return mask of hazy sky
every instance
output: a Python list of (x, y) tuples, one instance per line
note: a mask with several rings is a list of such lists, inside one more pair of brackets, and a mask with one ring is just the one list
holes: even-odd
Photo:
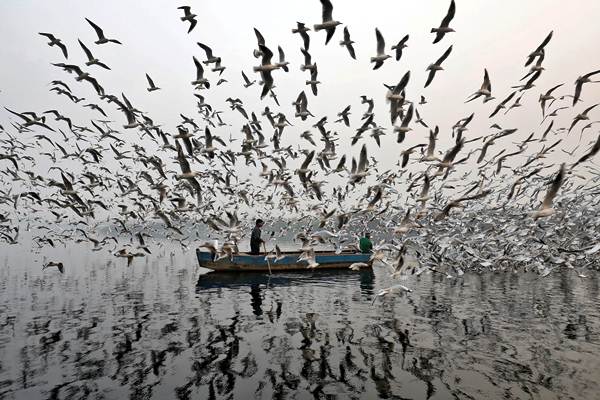
[[(185, 1), (148, 0), (141, 2), (108, 0), (98, 1), (57, 1), (3, 0), (0, 4), (2, 46), (0, 50), (0, 105), (22, 111), (42, 111), (55, 108), (72, 117), (75, 123), (89, 125), (90, 118), (104, 118), (48, 91), (51, 79), (62, 79), (70, 85), (74, 93), (102, 106), (119, 127), (126, 122), (123, 114), (98, 99), (88, 83), (78, 83), (69, 75), (49, 63), (65, 61), (58, 47), (49, 47), (39, 32), (50, 32), (62, 39), (69, 49), (69, 63), (78, 64), (98, 79), (109, 94), (125, 93), (137, 108), (144, 111), (168, 132), (173, 132), (180, 121), (179, 113), (197, 117), (191, 82), (196, 75), (192, 55), (204, 60), (204, 53), (195, 43), (200, 41), (211, 46), (227, 68), (222, 77), (230, 82), (216, 87), (217, 74), (207, 71), (214, 88), (201, 92), (216, 109), (226, 111), (222, 118), (233, 125), (216, 131), (221, 136), (238, 135), (243, 121), (237, 112), (228, 110), (224, 98), (241, 97), (248, 112), (262, 110), (266, 104), (277, 111), (272, 99), (259, 100), (260, 86), (242, 87), (241, 69), (253, 80), (259, 77), (251, 69), (260, 62), (251, 55), (256, 43), (252, 27), (258, 28), (266, 38), (267, 46), (275, 52), (278, 44), (282, 46), (290, 63), (290, 73), (275, 70), (274, 77), (282, 112), (293, 118), (292, 102), (301, 90), (307, 91), (310, 110), (318, 117), (329, 116), (328, 128), (350, 137), (367, 105), (360, 104), (359, 96), (365, 94), (376, 101), (376, 122), (389, 129), (383, 150), (376, 153), (373, 139), (367, 139), (370, 153), (391, 162), (409, 145), (426, 141), (428, 131), (414, 123), (405, 143), (397, 146), (390, 124), (383, 83), (396, 84), (407, 70), (412, 71), (407, 96), (415, 101), (423, 94), (429, 103), (418, 108), (425, 122), (441, 127), (438, 149), (445, 150), (451, 145), (450, 128), (456, 121), (475, 111), (476, 116), (467, 135), (478, 136), (490, 133), (489, 126), (495, 121), (505, 128), (519, 128), (519, 137), (523, 138), (533, 131), (540, 132), (541, 112), (538, 101), (540, 93), (559, 83), (566, 83), (556, 94), (572, 94), (576, 77), (600, 67), (597, 39), (600, 35), (600, 2), (593, 0), (567, 2), (555, 0), (533, 1), (504, 0), (500, 1), (457, 0), (456, 16), (450, 25), (456, 30), (434, 46), (430, 29), (439, 25), (450, 4), (449, 0), (407, 1), (334, 1), (333, 17), (348, 26), (355, 45), (358, 60), (352, 60), (345, 49), (338, 44), (342, 37), (341, 26), (328, 46), (324, 46), (325, 32), (311, 32), (310, 52), (319, 67), (319, 95), (315, 98), (304, 83), (310, 73), (298, 71), (302, 61), (300, 36), (290, 33), (297, 20), (311, 26), (321, 20), (320, 1)], [(526, 56), (537, 47), (552, 29), (555, 35), (546, 49), (545, 70), (534, 89), (526, 92), (522, 101), (525, 106), (489, 121), (486, 117), (527, 71), (523, 66)], [(411, 34), (401, 62), (390, 59), (378, 71), (372, 71), (368, 59), (375, 54), (375, 27), (379, 28), (385, 37), (387, 50), (406, 34)], [(589, 84), (583, 89), (583, 103), (563, 113), (557, 126), (565, 126), (582, 109), (599, 100), (600, 85)], [(496, 101), (464, 104), (465, 98), (481, 86), (484, 68), (488, 68)], [(423, 89), (427, 66), (441, 55), (451, 43), (455, 48), (429, 88)], [(293, 120), (294, 127), (285, 128), (283, 143), (307, 143), (296, 139), (314, 120)], [(94, 45), (95, 33), (83, 18), (90, 18), (103, 28), (106, 36), (119, 39), (123, 44)], [(85, 56), (76, 41), (79, 37), (99, 59), (111, 67), (111, 72), (95, 66), (85, 68)], [(188, 4), (198, 16), (198, 24), (192, 34), (187, 34), (188, 23), (179, 20), (184, 13), (176, 8)], [(331, 122), (348, 103), (352, 105), (352, 130)], [(146, 71), (163, 90), (151, 93), (146, 92)], [(340, 153), (350, 151), (349, 140), (340, 140)], [(0, 123), (6, 126), (10, 115), (0, 109)], [(597, 129), (586, 132), (587, 141), (597, 136)], [(590, 114), (592, 119), (600, 117), (599, 108)], [(570, 142), (577, 143), (578, 129)], [(506, 138), (503, 143), (514, 142), (516, 138)], [(268, 127), (264, 133), (269, 137), (272, 132)], [(357, 155), (359, 146), (350, 150)], [(133, 139), (137, 131), (130, 130)]]

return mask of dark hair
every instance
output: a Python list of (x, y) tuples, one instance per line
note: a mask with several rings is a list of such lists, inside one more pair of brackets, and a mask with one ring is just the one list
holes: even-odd
[(259, 218), (259, 219), (256, 220), (256, 225), (263, 224), (264, 224), (264, 221), (263, 220)]

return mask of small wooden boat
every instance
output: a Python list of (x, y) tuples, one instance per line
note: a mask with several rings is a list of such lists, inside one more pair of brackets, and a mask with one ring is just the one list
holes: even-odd
[[(206, 268), (216, 271), (269, 271), (269, 263), (271, 271), (281, 271), (304, 270), (308, 269), (305, 261), (298, 261), (301, 252), (282, 252), (283, 257), (280, 261), (267, 260), (264, 254), (260, 255), (252, 255), (245, 253), (241, 253), (234, 255), (232, 259), (228, 257), (215, 261), (214, 256), (211, 252), (203, 251), (196, 249), (197, 258), (200, 266)], [(354, 263), (368, 263), (371, 254), (344, 252), (339, 254), (329, 251), (315, 251), (315, 257), (316, 261), (319, 265), (315, 268), (320, 270), (325, 269), (347, 268)]]

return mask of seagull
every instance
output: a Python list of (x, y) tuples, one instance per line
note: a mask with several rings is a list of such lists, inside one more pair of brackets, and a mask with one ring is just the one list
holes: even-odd
[(536, 50), (529, 55), (525, 64), (525, 68), (526, 67), (533, 63), (536, 57), (544, 58), (544, 47), (548, 44), (552, 37), (553, 33), (553, 31), (551, 31), (546, 37), (542, 43), (536, 48)]
[(440, 161), (439, 158), (434, 155), (435, 151), (437, 136), (439, 133), (439, 127), (437, 126), (436, 125), (435, 130), (430, 130), (429, 137), (428, 147), (426, 153), (426, 155), (420, 160), (423, 161)]
[(447, 14), (442, 21), (439, 27), (431, 29), (431, 33), (436, 33), (436, 36), (433, 42), (433, 44), (437, 43), (443, 38), (445, 34), (450, 32), (454, 32), (456, 31), (448, 26), (454, 17), (456, 8), (454, 0), (452, 0), (448, 10)]
[(279, 47), (278, 45), (279, 62), (276, 64), (280, 67), (286, 72), (289, 72), (289, 70), (287, 66), (290, 63), (286, 61), (285, 60), (285, 55), (283, 50), (280, 45)]
[(211, 63), (216, 63), (221, 61), (220, 57), (213, 56), (213, 52), (211, 48), (203, 43), (197, 42), (197, 45), (202, 48), (205, 52), (207, 59), (207, 60), (202, 62), (206, 65), (207, 65)]
[(118, 44), (122, 44), (121, 42), (115, 39), (107, 39), (104, 35), (103, 30), (97, 25), (87, 18), (85, 18), (88, 23), (92, 26), (96, 33), (98, 37), (98, 40), (93, 43), (97, 44), (97, 45), (109, 43), (110, 42)]
[(56, 38), (53, 34), (49, 33), (40, 33), (38, 34), (46, 37), (51, 41), (47, 44), (51, 47), (55, 45), (57, 45), (61, 50), (66, 60), (67, 58), (68, 60), (68, 54), (66, 46), (62, 43), (60, 39)]
[(558, 172), (552, 182), (550, 188), (549, 188), (540, 208), (531, 215), (536, 221), (538, 218), (550, 216), (556, 212), (552, 207), (553, 200), (562, 184), (564, 180), (565, 172), (565, 165), (566, 164), (562, 163)]
[(589, 107), (575, 117), (573, 121), (568, 130), (568, 134), (578, 122), (584, 120), (589, 120), (589, 116), (586, 114), (590, 111), (599, 105), (600, 103), (598, 103)]
[(516, 91), (508, 95), (502, 102), (498, 104), (494, 111), (490, 114), (489, 118), (491, 118), (495, 116), (500, 110), (506, 108), (506, 104), (515, 96), (516, 92)]
[(400, 127), (394, 127), (394, 131), (396, 131), (398, 135), (397, 138), (397, 143), (401, 143), (404, 141), (406, 133), (412, 129), (408, 127), (408, 125), (412, 120), (414, 108), (414, 104), (412, 103), (411, 103), (406, 114), (402, 120), (401, 125)]
[(306, 81), (306, 85), (310, 85), (312, 90), (313, 95), (317, 96), (317, 85), (321, 83), (317, 79), (318, 71), (316, 63), (311, 71), (311, 79)]
[(350, 35), (348, 29), (348, 27), (346, 26), (343, 33), (344, 35), (344, 40), (340, 41), (340, 45), (346, 47), (350, 55), (353, 59), (356, 59), (355, 52), (355, 51), (352, 45), (355, 42), (351, 40)]
[(584, 155), (578, 160), (574, 163), (571, 169), (575, 167), (579, 164), (586, 161), (597, 154), (600, 150), (600, 133), (598, 137), (598, 138), (590, 151)]
[(575, 92), (572, 105), (575, 106), (576, 104), (579, 100), (583, 86), (584, 83), (587, 83), (592, 82), (590, 78), (594, 75), (600, 73), (600, 69), (595, 71), (591, 72), (582, 76), (578, 77), (575, 83)]
[(404, 48), (408, 47), (406, 44), (409, 38), (409, 35), (407, 34), (395, 45), (391, 47), (391, 50), (395, 50), (395, 53), (396, 61), (400, 61), (402, 54)]
[(157, 91), (155, 90), (160, 90), (160, 88), (155, 86), (154, 82), (153, 81), (150, 76), (146, 73), (146, 76), (149, 86), (147, 89), (148, 92)]
[(333, 36), (337, 25), (341, 25), (341, 22), (333, 20), (332, 16), (333, 6), (329, 0), (320, 0), (322, 5), (322, 24), (315, 24), (314, 27), (315, 32), (322, 30), (326, 30), (327, 34), (325, 44), (326, 46)]
[(377, 54), (375, 57), (371, 57), (370, 62), (375, 63), (374, 70), (380, 68), (385, 60), (392, 56), (385, 54), (385, 42), (383, 37), (378, 28), (375, 28), (376, 37), (377, 41)]
[(192, 13), (191, 12), (190, 6), (180, 6), (182, 7), (178, 7), (178, 9), (182, 9), (184, 12), (184, 16), (180, 18), (182, 22), (183, 21), (187, 21), (190, 22), (190, 26), (188, 32), (187, 31), (188, 34), (193, 30), (197, 23), (196, 17), (198, 16)]
[(260, 72), (263, 83), (263, 87), (261, 95), (262, 100), (271, 90), (273, 86), (273, 78), (270, 72), (281, 67), (278, 63), (273, 64), (271, 60), (273, 56), (272, 51), (263, 45), (259, 45), (260, 50), (262, 54), (262, 58), (261, 65), (253, 67), (254, 72)]
[(57, 267), (59, 271), (61, 274), (64, 273), (64, 266), (62, 262), (58, 262), (50, 261), (43, 266), (42, 269), (43, 270), (50, 267)]
[(547, 91), (545, 94), (540, 94), (539, 101), (541, 105), (542, 111), (542, 115), (544, 118), (545, 114), (545, 107), (546, 101), (556, 99), (552, 95), (553, 91), (554, 91), (565, 84), (564, 83), (555, 86)]
[(301, 65), (300, 68), (301, 71), (310, 70), (314, 69), (315, 67), (311, 60), (311, 56), (309, 52), (305, 49), (301, 49), (301, 51), (304, 56), (304, 64)]
[(474, 96), (472, 98), (467, 100), (465, 103), (471, 102), (472, 101), (480, 97), (481, 96), (485, 96), (484, 102), (488, 101), (487, 99), (491, 98), (491, 84), (487, 69), (484, 69), (484, 81), (480, 89), (470, 96)]
[(244, 87), (247, 88), (253, 85), (256, 81), (257, 80), (250, 81), (245, 73), (242, 71), (241, 73), (244, 80)]
[(292, 29), (292, 33), (299, 33), (301, 36), (303, 40), (304, 49), (308, 51), (310, 43), (310, 38), (307, 33), (311, 29), (306, 27), (304, 23), (298, 22), (297, 23), (297, 28)]
[(360, 153), (358, 164), (358, 166), (353, 158), (352, 168), (350, 172), (350, 183), (355, 184), (353, 183), (358, 183), (364, 179), (367, 175), (367, 170), (368, 162), (366, 145), (364, 143)]
[(106, 65), (93, 56), (90, 50), (78, 39), (78, 41), (81, 47), (85, 53), (88, 59), (88, 60), (85, 64), (86, 66), (97, 65), (108, 70), (110, 70), (110, 68)]
[(204, 71), (201, 63), (197, 60), (195, 56), (193, 58), (194, 63), (196, 67), (196, 80), (192, 81), (191, 84), (200, 88), (206, 87), (208, 90), (210, 87), (210, 83), (208, 79), (204, 78)]
[(437, 71), (442, 70), (443, 70), (442, 66), (441, 65), (446, 58), (448, 57), (452, 50), (452, 44), (434, 64), (430, 64), (427, 69), (429, 73), (427, 80), (424, 87), (426, 88), (432, 81)]

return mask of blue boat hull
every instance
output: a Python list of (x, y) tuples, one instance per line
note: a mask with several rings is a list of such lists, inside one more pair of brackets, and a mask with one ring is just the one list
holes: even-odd
[[(285, 253), (284, 258), (278, 261), (269, 260), (268, 264), (265, 255), (258, 255), (240, 254), (234, 255), (232, 259), (228, 257), (215, 261), (212, 253), (203, 251), (196, 249), (197, 258), (200, 266), (206, 268), (216, 271), (269, 271), (269, 263), (271, 271), (279, 271), (306, 270), (308, 264), (304, 261), (298, 262), (299, 252), (291, 253)], [(318, 266), (314, 269), (324, 269), (347, 268), (354, 263), (369, 263), (370, 254), (354, 253), (346, 253), (336, 254), (332, 252), (316, 252), (315, 256)]]

